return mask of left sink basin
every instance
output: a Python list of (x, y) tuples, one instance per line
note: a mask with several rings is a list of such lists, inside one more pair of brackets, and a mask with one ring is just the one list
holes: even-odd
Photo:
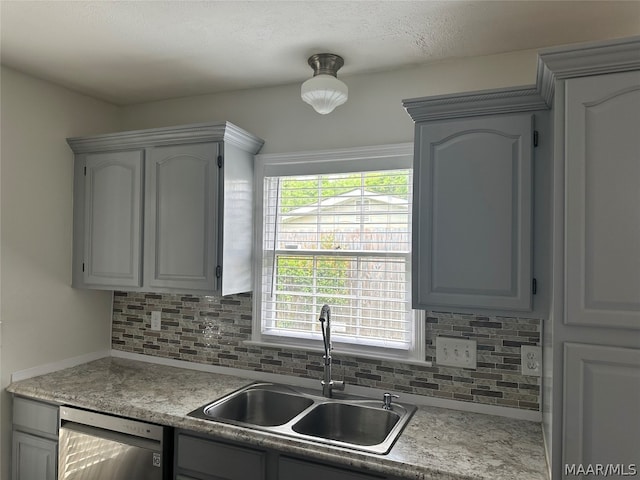
[(200, 408), (189, 415), (223, 421), (269, 427), (285, 424), (313, 404), (313, 400), (289, 390), (285, 387), (271, 384), (255, 384), (240, 390), (220, 400)]

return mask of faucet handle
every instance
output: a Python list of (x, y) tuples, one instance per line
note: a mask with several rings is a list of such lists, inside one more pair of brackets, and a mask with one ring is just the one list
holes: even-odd
[(401, 398), (398, 396), (400, 395), (392, 394), (387, 392), (383, 394), (383, 403), (382, 408), (386, 410), (391, 410), (393, 409), (392, 405), (393, 399)]

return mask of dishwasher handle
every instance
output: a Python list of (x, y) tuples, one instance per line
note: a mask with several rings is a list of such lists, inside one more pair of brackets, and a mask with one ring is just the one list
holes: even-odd
[(60, 406), (60, 427), (62, 428), (68, 422), (120, 433), (151, 440), (163, 443), (164, 438), (164, 427), (157, 425), (124, 418), (99, 413), (65, 406)]
[(163, 447), (161, 442), (141, 437), (112, 431), (99, 428), (71, 422), (66, 422), (61, 427), (59, 433), (59, 439), (62, 444), (65, 438), (82, 436), (89, 438), (98, 439), (105, 442), (110, 442), (114, 444), (119, 444), (130, 447), (138, 448), (150, 451), (162, 452)]

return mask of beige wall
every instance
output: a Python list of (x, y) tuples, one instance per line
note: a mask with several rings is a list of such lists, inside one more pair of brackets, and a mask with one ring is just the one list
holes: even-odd
[(505, 54), (459, 59), (376, 74), (341, 77), (349, 86), (349, 101), (328, 115), (319, 115), (300, 99), (300, 84), (183, 98), (122, 107), (121, 112), (121, 125), (125, 130), (210, 121), (230, 121), (267, 141), (260, 153), (276, 153), (410, 142), (413, 138), (413, 123), (402, 107), (402, 99), (433, 95), (521, 85), (531, 85), (535, 83), (537, 52), (531, 50)]
[(118, 108), (3, 67), (1, 73), (1, 136), (0, 225), (1, 293), (0, 314), (2, 333), (1, 364), (2, 412), (2, 466), (0, 478), (9, 479), (10, 424), (10, 401), (4, 389), (8, 384), (12, 372), (110, 348), (111, 293), (71, 289), (72, 201), (73, 154), (65, 142), (65, 137), (114, 131), (118, 129)]

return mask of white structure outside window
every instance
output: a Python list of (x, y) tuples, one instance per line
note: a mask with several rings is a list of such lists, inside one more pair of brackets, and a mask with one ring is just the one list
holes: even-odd
[(323, 303), (331, 306), (332, 338), (335, 351), (397, 359), (424, 359), (423, 329), (411, 307), (411, 256), (412, 144), (396, 145), (309, 153), (259, 155), (256, 160), (257, 224), (253, 341), (302, 348), (320, 348), (322, 340), (318, 316)]

